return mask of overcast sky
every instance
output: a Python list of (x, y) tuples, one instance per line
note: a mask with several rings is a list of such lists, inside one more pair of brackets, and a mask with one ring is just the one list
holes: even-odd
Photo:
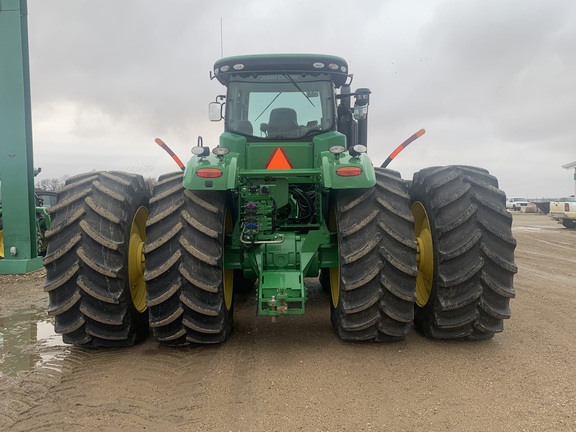
[(35, 165), (43, 168), (40, 178), (57, 178), (96, 169), (132, 171), (151, 178), (178, 168), (153, 140), (162, 137), (185, 162), (199, 134), (210, 147), (215, 147), (224, 124), (208, 122), (207, 105), (226, 90), (216, 80), (210, 81), (209, 72), (221, 53), (220, 24), (223, 20), (223, 56), (263, 53), (328, 53), (346, 58), (354, 77), (352, 88), (371, 88), (368, 150), (375, 164), (380, 164), (397, 145), (422, 127), (428, 132), (408, 147), (389, 165), (410, 180), (415, 171), (431, 165), (463, 164), (484, 167), (499, 178), (501, 187), (509, 196), (550, 197), (574, 194), (573, 172), (560, 167), (576, 160), (576, 2), (572, 0), (366, 0), (362, 1), (266, 0), (28, 0), (28, 11)]

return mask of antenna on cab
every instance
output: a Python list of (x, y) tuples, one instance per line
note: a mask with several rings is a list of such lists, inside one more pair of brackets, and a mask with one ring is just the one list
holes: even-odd
[(221, 50), (221, 58), (223, 58), (223, 20), (221, 17), (220, 22), (220, 28)]

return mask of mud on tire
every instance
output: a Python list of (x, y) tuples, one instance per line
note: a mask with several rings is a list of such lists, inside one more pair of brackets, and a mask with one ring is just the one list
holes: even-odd
[(185, 190), (182, 185), (182, 173), (173, 173), (161, 177), (153, 192), (150, 217), (148, 221), (147, 244), (145, 250), (148, 305), (150, 312), (150, 323), (155, 337), (161, 344), (176, 346), (195, 344), (207, 344), (223, 342), (229, 336), (233, 323), (233, 312), (232, 291), (234, 272), (223, 270), (223, 254), (226, 217), (226, 196), (224, 192), (209, 192)]
[(139, 270), (142, 254), (137, 254), (139, 244), (143, 248), (149, 193), (142, 176), (119, 172), (92, 172), (69, 178), (58, 196), (58, 204), (51, 208), (52, 224), (50, 229), (46, 231), (47, 251), (44, 262), (47, 274), (44, 290), (49, 294), (48, 314), (55, 317), (55, 331), (61, 334), (65, 343), (86, 346), (125, 346), (134, 344), (147, 336), (148, 330), (143, 268)]
[[(514, 297), (513, 276), (518, 270), (514, 262), (514, 251), (516, 244), (511, 232), (512, 217), (505, 207), (505, 195), (498, 187), (497, 179), (481, 168), (462, 166), (429, 167), (414, 175), (411, 191), (420, 254), (417, 308), (415, 314), (415, 326), (428, 337), (443, 339), (490, 339), (495, 333), (503, 330), (503, 320), (510, 317), (509, 300)], [(426, 241), (425, 228), (419, 236), (419, 227), (429, 225), (430, 238)], [(428, 283), (420, 279), (425, 273), (426, 260), (429, 270)], [(431, 251), (426, 258), (423, 249)]]
[(331, 224), (338, 231), (339, 271), (331, 268), (330, 289), (332, 294), (331, 311), (331, 321), (338, 336), (347, 341), (395, 341), (403, 339), (408, 332), (413, 320), (417, 269), (416, 262), (416, 245), (407, 183), (401, 179), (398, 173), (391, 170), (376, 168), (377, 185), (370, 189), (336, 191)]

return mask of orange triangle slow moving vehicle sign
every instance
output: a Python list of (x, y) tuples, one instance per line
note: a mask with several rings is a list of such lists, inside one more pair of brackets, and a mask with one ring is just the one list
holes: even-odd
[(275, 149), (266, 165), (266, 169), (271, 170), (287, 170), (292, 169), (292, 165), (282, 148), (279, 147)]

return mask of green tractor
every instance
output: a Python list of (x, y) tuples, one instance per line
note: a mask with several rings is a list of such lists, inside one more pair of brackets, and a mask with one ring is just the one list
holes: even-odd
[(174, 346), (220, 343), (226, 340), (233, 328), (234, 296), (238, 290), (255, 290), (257, 313), (275, 319), (306, 312), (307, 278), (318, 278), (330, 297), (331, 319), (336, 334), (345, 341), (397, 341), (403, 339), (413, 325), (431, 339), (486, 339), (503, 330), (503, 320), (510, 317), (509, 302), (513, 295), (515, 239), (511, 235), (511, 217), (505, 207), (505, 195), (498, 187), (497, 179), (483, 169), (467, 166), (430, 167), (416, 173), (411, 182), (403, 180), (396, 171), (374, 166), (367, 154), (368, 89), (350, 90), (351, 76), (344, 58), (326, 55), (254, 55), (219, 59), (211, 73), (228, 91), (210, 104), (210, 120), (225, 122), (218, 146), (208, 149), (200, 138), (186, 167), (173, 155), (184, 170), (161, 176), (150, 194), (142, 176), (119, 172), (92, 172), (69, 178), (53, 209), (46, 260), (49, 313), (55, 317), (55, 328), (67, 343), (88, 346), (128, 346), (148, 336), (149, 326), (159, 343)]
[[(50, 227), (51, 221), (48, 208), (44, 204), (43, 200), (36, 195), (35, 223), (36, 233), (36, 250), (38, 256), (44, 256), (46, 252), (47, 244), (45, 233)], [(2, 201), (1, 186), (0, 187), (0, 259), (5, 258), (4, 243), (4, 229), (2, 205)], [(35, 176), (37, 173), (35, 169)], [(1, 179), (0, 184), (1, 185)]]

